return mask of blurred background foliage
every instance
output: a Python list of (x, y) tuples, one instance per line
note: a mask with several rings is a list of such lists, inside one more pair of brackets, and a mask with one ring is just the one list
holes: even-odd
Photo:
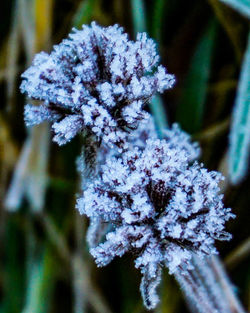
[[(154, 114), (159, 129), (177, 121), (201, 143), (202, 151), (201, 160), (207, 168), (221, 170), (226, 178), (222, 186), (225, 196), (225, 205), (232, 207), (238, 218), (228, 223), (228, 229), (233, 235), (233, 241), (217, 245), (221, 257), (235, 286), (235, 291), (246, 308), (250, 311), (250, 275), (249, 258), (250, 250), (249, 227), (249, 180), (246, 175), (249, 156), (250, 49), (248, 41), (250, 0), (206, 0), (150, 0), (3, 0), (1, 4), (0, 45), (0, 241), (0, 313), (70, 313), (92, 312), (101, 313), (145, 313), (139, 291), (140, 273), (134, 268), (130, 255), (114, 261), (105, 268), (97, 269), (88, 252), (84, 237), (88, 222), (75, 211), (74, 207), (79, 181), (75, 167), (75, 160), (80, 151), (80, 139), (75, 139), (63, 148), (51, 143), (46, 123), (28, 131), (23, 123), (23, 109), (26, 99), (19, 93), (20, 75), (30, 64), (35, 53), (41, 50), (49, 51), (66, 36), (73, 26), (77, 28), (94, 20), (103, 25), (118, 23), (134, 38), (137, 31), (147, 31), (157, 42), (162, 61), (170, 73), (175, 73), (177, 81), (175, 88), (164, 95), (153, 100), (148, 109)], [(173, 278), (166, 271), (160, 289), (161, 303), (155, 312), (160, 313), (187, 312), (180, 290)]]

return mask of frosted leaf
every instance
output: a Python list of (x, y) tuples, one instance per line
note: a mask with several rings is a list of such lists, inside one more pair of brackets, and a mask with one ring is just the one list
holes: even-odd
[(117, 146), (126, 149), (126, 137), (128, 132), (137, 128), (141, 121), (149, 116), (143, 108), (155, 93), (165, 91), (173, 86), (174, 76), (167, 73), (165, 68), (158, 64), (159, 60), (155, 44), (145, 33), (138, 35), (136, 41), (129, 40), (127, 35), (122, 28), (117, 25), (106, 27), (101, 27), (94, 22), (89, 26), (83, 25), (81, 30), (74, 29), (70, 35), (59, 44), (54, 46), (53, 51), (49, 54), (42, 52), (36, 55), (31, 66), (22, 75), (21, 92), (25, 93), (32, 99), (43, 101), (42, 108), (36, 110), (39, 116), (35, 116), (35, 111), (30, 105), (25, 108), (25, 118), (27, 125), (31, 126), (47, 120), (54, 122), (53, 127), (55, 134), (54, 140), (60, 144), (64, 144), (69, 141), (77, 134), (83, 131), (95, 137), (97, 142), (101, 141), (109, 147)]

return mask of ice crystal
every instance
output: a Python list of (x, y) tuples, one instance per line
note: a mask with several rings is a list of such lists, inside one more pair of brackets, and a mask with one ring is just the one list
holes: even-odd
[(55, 135), (54, 140), (60, 145), (69, 141), (78, 133), (84, 130), (111, 146), (115, 145), (122, 147), (126, 142), (125, 138), (128, 131), (137, 127), (139, 121), (144, 119), (148, 115), (143, 107), (157, 91), (161, 93), (173, 86), (174, 76), (167, 73), (165, 68), (159, 64), (159, 57), (156, 51), (155, 43), (144, 33), (139, 33), (135, 41), (129, 40), (127, 34), (117, 25), (106, 27), (101, 27), (94, 22), (89, 26), (83, 25), (82, 30), (73, 29), (69, 37), (54, 47), (53, 51), (49, 54), (42, 52), (36, 55), (32, 64), (22, 75), (21, 91), (34, 100), (40, 100), (44, 103), (38, 106), (28, 104), (25, 109), (25, 116), (26, 124), (31, 126), (47, 120), (53, 122), (52, 128)]
[[(217, 172), (210, 172), (197, 163), (190, 164), (190, 160), (194, 156), (193, 152), (189, 154), (192, 143), (187, 144), (189, 139), (181, 133), (187, 140), (186, 144), (173, 144), (173, 140), (148, 139), (144, 149), (136, 148), (123, 153), (122, 157), (110, 157), (102, 167), (101, 176), (91, 183), (85, 191), (82, 197), (78, 199), (77, 207), (80, 212), (91, 218), (91, 224), (88, 241), (92, 244), (91, 252), (98, 266), (104, 266), (113, 260), (114, 256), (121, 256), (127, 252), (136, 252), (135, 266), (141, 270), (143, 276), (140, 288), (146, 308), (153, 309), (159, 300), (155, 288), (159, 285), (162, 265), (168, 267), (170, 273), (174, 273), (178, 270), (188, 270), (192, 268), (190, 261), (194, 252), (200, 257), (216, 253), (214, 245), (215, 240), (227, 240), (231, 238), (230, 234), (224, 231), (224, 223), (233, 216), (230, 209), (224, 208), (219, 190), (218, 183), (223, 177)], [(95, 228), (106, 223), (110, 227), (104, 242), (98, 244)], [(172, 132), (179, 132), (175, 125)]]

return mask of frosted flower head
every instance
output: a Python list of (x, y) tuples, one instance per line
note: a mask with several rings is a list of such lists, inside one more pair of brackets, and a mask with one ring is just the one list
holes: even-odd
[(178, 147), (171, 147), (172, 143), (165, 140), (148, 140), (144, 150), (136, 149), (125, 152), (121, 158), (114, 158), (110, 160), (102, 167), (102, 177), (89, 186), (82, 197), (78, 201), (77, 207), (81, 213), (90, 217), (92, 224), (90, 228), (88, 239), (95, 235), (94, 220), (98, 218), (98, 223), (109, 222), (113, 229), (107, 233), (105, 242), (91, 248), (91, 252), (100, 267), (110, 263), (115, 256), (121, 256), (127, 252), (136, 252), (135, 266), (140, 269), (143, 275), (141, 290), (145, 305), (149, 308), (154, 308), (159, 300), (155, 290), (160, 281), (161, 267), (166, 266), (172, 274), (178, 269), (190, 269), (190, 260), (194, 252), (201, 257), (217, 252), (214, 246), (215, 240), (227, 240), (232, 237), (224, 231), (224, 222), (234, 215), (222, 205), (222, 197), (219, 193), (218, 181), (222, 178), (219, 173), (208, 171), (196, 163), (190, 165), (185, 149)]
[(174, 123), (170, 129), (164, 129), (161, 137), (167, 141), (170, 149), (175, 149), (177, 148), (181, 150), (186, 156), (189, 162), (192, 162), (198, 159), (200, 155), (200, 148), (198, 142), (191, 142), (191, 138), (189, 134), (182, 130), (181, 130), (180, 126), (176, 123)]
[[(190, 164), (199, 157), (200, 153), (200, 148), (198, 142), (192, 142), (190, 135), (183, 131), (177, 123), (174, 123), (170, 128), (164, 130), (162, 136), (168, 144), (169, 149), (178, 149), (182, 152), (179, 153), (185, 154), (187, 159)], [(127, 135), (126, 138), (127, 146), (127, 150), (133, 151), (136, 146), (140, 150), (145, 149), (147, 140), (149, 139), (153, 140), (157, 140), (158, 136), (155, 126), (154, 122), (153, 117), (149, 115), (148, 117), (139, 124), (138, 128), (133, 131), (133, 133)], [(110, 150), (108, 146), (102, 145), (99, 149), (97, 155), (97, 164), (100, 172), (100, 165), (106, 164), (106, 161), (112, 157), (119, 157), (120, 155), (119, 149), (116, 147)], [(80, 174), (85, 178), (85, 169), (81, 165), (85, 163), (84, 160), (84, 156), (83, 154), (79, 157), (78, 162), (79, 166), (78, 167)]]
[(174, 76), (167, 73), (165, 68), (158, 64), (159, 60), (155, 44), (145, 33), (139, 33), (135, 41), (129, 40), (127, 34), (117, 25), (106, 27), (101, 27), (94, 22), (89, 26), (84, 25), (81, 30), (74, 29), (67, 39), (56, 45), (50, 54), (43, 52), (36, 55), (30, 68), (23, 73), (22, 77), (21, 92), (26, 93), (31, 99), (40, 100), (44, 103), (39, 106), (27, 105), (25, 109), (25, 119), (27, 125), (38, 124), (46, 120), (53, 122), (54, 141), (60, 144), (68, 142), (78, 133), (85, 129), (96, 136), (98, 140), (102, 140), (110, 146), (114, 144), (121, 147), (126, 143), (125, 137), (128, 131), (137, 127), (139, 121), (145, 118), (148, 114), (143, 110), (144, 106), (156, 92), (162, 93), (174, 84)]
[[(192, 162), (198, 158), (200, 154), (200, 148), (198, 142), (191, 142), (191, 136), (187, 133), (181, 129), (178, 123), (174, 123), (170, 128), (166, 128), (162, 130), (161, 138), (167, 142), (169, 149), (178, 149), (182, 151), (186, 156), (189, 162)], [(127, 139), (130, 149), (134, 149), (135, 146), (142, 150), (146, 147), (146, 143), (148, 139), (152, 139), (157, 140), (158, 136), (154, 121), (151, 115), (146, 119), (140, 123), (138, 127)]]

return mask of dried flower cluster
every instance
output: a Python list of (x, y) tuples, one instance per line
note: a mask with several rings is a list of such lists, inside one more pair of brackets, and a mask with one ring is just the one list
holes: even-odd
[[(200, 148), (197, 142), (191, 143), (191, 139), (189, 135), (181, 129), (177, 123), (174, 123), (171, 129), (164, 129), (162, 132), (162, 138), (167, 141), (170, 149), (177, 147), (187, 156), (189, 162), (197, 160), (200, 154)], [(149, 114), (147, 119), (143, 120), (133, 132), (127, 134), (126, 138), (127, 146), (127, 150), (133, 150), (135, 146), (142, 151), (145, 147), (148, 139), (157, 139), (158, 136), (153, 119)], [(105, 161), (113, 156), (120, 157), (120, 149), (114, 146), (111, 150), (107, 145), (102, 145), (96, 150), (97, 158), (97, 167), (100, 172), (100, 166), (107, 162)], [(78, 159), (78, 170), (82, 177), (86, 177), (85, 169), (86, 163), (85, 156), (84, 152)]]
[[(60, 145), (70, 141), (78, 132), (83, 134), (85, 143), (83, 155), (79, 158), (79, 167), (82, 177), (82, 195), (77, 202), (77, 209), (91, 219), (87, 237), (92, 253), (98, 266), (103, 266), (112, 261), (115, 256), (121, 256), (127, 252), (136, 252), (135, 266), (142, 271), (141, 292), (147, 309), (154, 308), (159, 300), (156, 291), (161, 278), (161, 267), (166, 266), (173, 273), (191, 269), (190, 261), (194, 253), (201, 257), (217, 252), (214, 246), (215, 239), (228, 240), (232, 236), (224, 231), (224, 223), (233, 216), (230, 209), (224, 208), (219, 190), (218, 183), (222, 176), (216, 172), (209, 172), (196, 162), (200, 152), (197, 143), (191, 143), (189, 135), (180, 130), (177, 124), (163, 133), (163, 140), (158, 140), (152, 117), (144, 110), (144, 106), (156, 92), (162, 92), (173, 86), (174, 78), (160, 65), (154, 42), (144, 33), (138, 35), (136, 41), (128, 40), (127, 34), (117, 25), (104, 28), (93, 23), (69, 35), (68, 39), (56, 46), (50, 55), (43, 52), (36, 55), (32, 65), (22, 76), (21, 91), (27, 93), (31, 99), (43, 101), (41, 105), (25, 105), (25, 119), (28, 126), (35, 125), (47, 120), (53, 122), (54, 140)], [(105, 234), (107, 239), (102, 241)]]
[[(227, 240), (232, 237), (224, 231), (224, 224), (232, 215), (229, 209), (223, 208), (222, 195), (218, 195), (219, 190), (218, 183), (222, 176), (216, 172), (209, 172), (196, 163), (189, 165), (189, 160), (193, 158), (194, 152), (194, 146), (187, 140), (183, 147), (183, 141), (176, 141), (175, 147), (171, 141), (148, 139), (144, 150), (134, 147), (133, 151), (126, 151), (120, 158), (111, 157), (102, 168), (102, 175), (93, 182), (85, 191), (83, 196), (78, 201), (77, 207), (81, 213), (91, 218), (91, 224), (88, 236), (89, 241), (92, 246), (91, 253), (94, 257), (98, 266), (103, 266), (112, 261), (115, 256), (120, 256), (129, 251), (138, 253), (134, 265), (140, 269), (143, 275), (141, 290), (145, 305), (150, 309), (155, 307), (158, 301), (156, 288), (160, 281), (161, 267), (165, 264), (169, 269), (170, 273), (174, 273), (180, 266), (184, 269), (190, 269), (190, 261), (193, 251), (201, 257), (217, 252), (214, 246), (215, 239)], [(109, 231), (106, 237), (106, 241), (95, 246), (105, 230), (105, 223), (109, 223)]]
[(174, 82), (174, 76), (167, 73), (165, 67), (158, 65), (159, 59), (154, 42), (144, 33), (137, 34), (137, 41), (129, 40), (127, 34), (123, 32), (123, 28), (116, 25), (105, 28), (99, 26), (94, 22), (89, 26), (84, 25), (81, 30), (76, 30), (58, 45), (54, 46), (54, 50), (49, 54), (42, 52), (36, 55), (32, 65), (22, 76), (21, 91), (27, 93), (30, 98), (44, 101), (40, 106), (27, 105), (25, 109), (25, 116), (26, 124), (31, 126), (47, 120), (53, 122), (52, 129), (55, 134), (54, 141), (61, 145), (69, 141), (78, 133), (84, 130), (96, 136), (98, 140), (102, 140), (110, 146), (116, 145), (122, 147), (126, 142), (125, 138), (128, 131), (137, 127), (139, 121), (145, 118), (149, 114), (142, 108), (157, 91), (161, 93), (172, 86)]

